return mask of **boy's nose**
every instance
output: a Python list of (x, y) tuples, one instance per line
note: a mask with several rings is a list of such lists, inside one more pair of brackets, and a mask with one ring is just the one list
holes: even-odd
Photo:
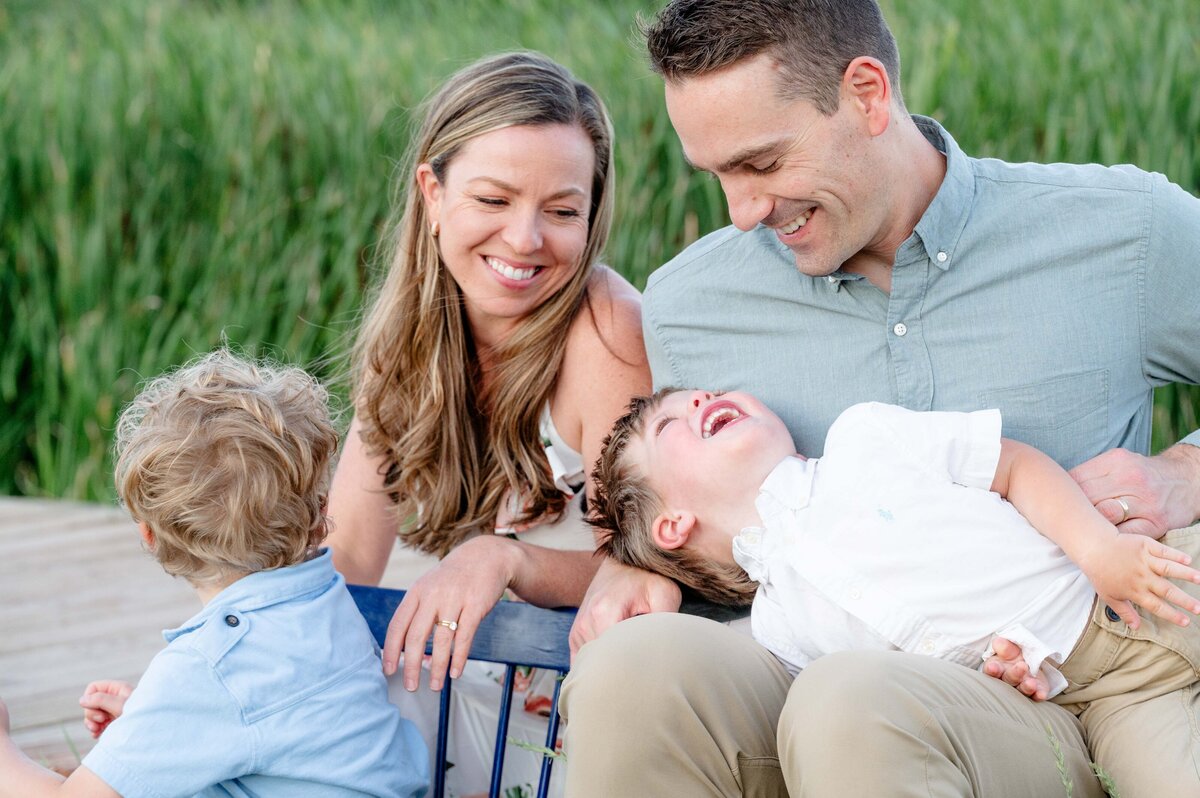
[(702, 403), (706, 402), (712, 399), (712, 395), (710, 392), (702, 391), (695, 391), (692, 393), (690, 405), (692, 410), (698, 409)]

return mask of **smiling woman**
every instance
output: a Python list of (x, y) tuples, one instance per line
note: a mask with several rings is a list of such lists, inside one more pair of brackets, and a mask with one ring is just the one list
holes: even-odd
[[(404, 653), (401, 686), (411, 693), (419, 684), (426, 641), (434, 636), (428, 686), (439, 690), (447, 674), (484, 683), (487, 677), (464, 666), (478, 622), (507, 591), (541, 606), (578, 605), (599, 564), (580, 507), (587, 490), (584, 467), (599, 455), (600, 441), (632, 395), (646, 391), (650, 380), (641, 338), (639, 295), (624, 279), (596, 261), (607, 240), (612, 214), (611, 125), (597, 94), (540, 53), (521, 52), (487, 58), (453, 75), (427, 104), (424, 121), (400, 174), (401, 188), (385, 276), (366, 315), (354, 359), (354, 420), (336, 474), (328, 508), (334, 531), (328, 539), (337, 566), (352, 583), (379, 583), (398, 534), (403, 545), (444, 558), (411, 586), (392, 620), (383, 653), (385, 672), (396, 673)], [(526, 710), (543, 710), (534, 686), (526, 697)], [(486, 752), (466, 752), (462, 766)], [(480, 785), (458, 784), (460, 792)]]

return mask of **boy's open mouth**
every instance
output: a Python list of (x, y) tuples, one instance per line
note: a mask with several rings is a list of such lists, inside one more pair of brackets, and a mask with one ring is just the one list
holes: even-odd
[(730, 424), (747, 416), (738, 407), (731, 402), (725, 401), (720, 401), (710, 404), (706, 409), (702, 418), (701, 429), (702, 438), (708, 439)]

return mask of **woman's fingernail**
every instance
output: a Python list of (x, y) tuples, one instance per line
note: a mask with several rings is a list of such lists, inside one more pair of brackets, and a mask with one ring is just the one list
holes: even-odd
[(404, 682), (404, 686), (407, 691), (412, 692), (416, 690), (417, 684), (412, 680), (406, 679)]

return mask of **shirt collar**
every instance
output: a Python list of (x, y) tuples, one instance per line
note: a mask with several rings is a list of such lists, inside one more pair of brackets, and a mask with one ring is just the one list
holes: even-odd
[(816, 461), (788, 456), (772, 470), (761, 486), (755, 504), (763, 525), (759, 527), (745, 527), (733, 541), (733, 557), (751, 579), (760, 583), (769, 581), (768, 569), (773, 560), (772, 553), (782, 542), (787, 528), (785, 517), (808, 506)]
[(901, 261), (905, 253), (919, 247), (924, 250), (924, 256), (945, 272), (956, 262), (956, 250), (970, 214), (975, 192), (975, 175), (970, 161), (948, 132), (932, 118), (914, 115), (912, 119), (926, 140), (946, 157), (946, 173), (936, 195), (916, 225), (913, 236), (906, 240), (897, 253), (897, 262)]
[(252, 573), (232, 583), (209, 601), (202, 610), (178, 628), (165, 630), (162, 634), (168, 643), (183, 635), (204, 625), (211, 616), (231, 609), (246, 612), (291, 600), (303, 595), (324, 590), (342, 577), (333, 569), (331, 551), (322, 547), (317, 557), (297, 565)]

